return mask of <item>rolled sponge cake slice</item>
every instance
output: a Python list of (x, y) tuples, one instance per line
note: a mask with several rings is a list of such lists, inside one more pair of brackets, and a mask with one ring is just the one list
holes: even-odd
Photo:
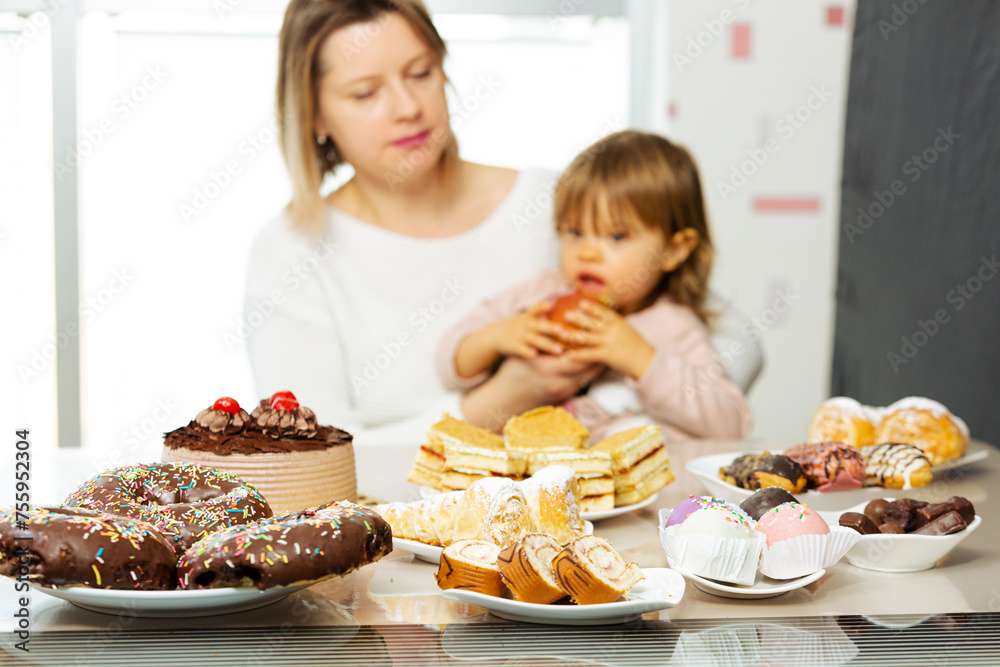
[(499, 597), (503, 591), (503, 583), (498, 565), (498, 559), (501, 550), (498, 546), (489, 542), (474, 540), (459, 540), (443, 549), (436, 579), (439, 586), (442, 590), (455, 589), (468, 590)]
[(554, 557), (553, 565), (558, 583), (570, 596), (575, 604), (594, 604), (612, 602), (619, 599), (644, 577), (636, 563), (627, 563), (608, 541), (600, 537), (591, 535), (577, 538)]
[(566, 597), (566, 591), (560, 586), (553, 569), (553, 560), (562, 548), (556, 540), (546, 534), (529, 534), (516, 543), (509, 546), (500, 553), (498, 561), (501, 577), (511, 592), (515, 600), (532, 603), (549, 604)]

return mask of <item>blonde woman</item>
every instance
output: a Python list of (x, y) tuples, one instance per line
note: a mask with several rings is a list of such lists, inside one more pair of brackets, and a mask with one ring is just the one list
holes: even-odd
[[(557, 242), (552, 223), (552, 196), (555, 174), (539, 170), (518, 171), (462, 161), (449, 123), (443, 67), (446, 48), (420, 0), (291, 0), (280, 35), (277, 107), (282, 149), (293, 187), (292, 199), (283, 215), (267, 224), (253, 244), (245, 303), (249, 354), (258, 396), (289, 388), (324, 421), (353, 432), (357, 442), (418, 442), (423, 432), (446, 410), (461, 416), (460, 394), (447, 391), (433, 370), (433, 351), (440, 336), (476, 303), (557, 263)], [(555, 359), (541, 374), (513, 363), (494, 386), (499, 398), (520, 392), (542, 401), (565, 399), (597, 371), (591, 365)], [(325, 177), (344, 163), (354, 169), (347, 183), (325, 196), (320, 192)]]

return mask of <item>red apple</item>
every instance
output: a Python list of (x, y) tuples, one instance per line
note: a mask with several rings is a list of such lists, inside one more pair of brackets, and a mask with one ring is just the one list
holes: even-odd
[[(580, 292), (573, 292), (557, 299), (554, 303), (548, 314), (548, 318), (552, 321), (560, 324), (570, 329), (579, 329), (576, 325), (566, 320), (566, 314), (572, 310), (582, 310), (581, 305), (582, 301), (590, 301), (595, 303), (599, 303), (599, 301)], [(580, 347), (568, 341), (561, 341), (566, 348), (573, 349)]]

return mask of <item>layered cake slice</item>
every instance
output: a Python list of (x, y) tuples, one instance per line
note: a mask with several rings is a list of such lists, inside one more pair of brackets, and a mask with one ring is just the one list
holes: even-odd
[(290, 391), (282, 391), (263, 401), (248, 415), (233, 398), (219, 398), (211, 408), (204, 409), (186, 426), (173, 430), (165, 435), (163, 457), (166, 462), (184, 461), (234, 473), (258, 488), (276, 514), (313, 507), (342, 499), (353, 502), (358, 498), (352, 435), (332, 426), (318, 425), (314, 411), (300, 404)]
[(485, 429), (478, 428), (468, 423), (445, 414), (440, 421), (429, 428), (421, 445), (407, 480), (415, 483), (440, 489), (442, 488), (442, 480), (445, 470), (445, 448), (446, 444), (480, 446), (490, 448), (502, 448), (502, 439), (497, 435)]
[(579, 449), (584, 447), (589, 437), (589, 431), (567, 411), (562, 407), (542, 406), (508, 419), (503, 428), (504, 441), (509, 449), (528, 451), (542, 449)]
[(615, 506), (622, 506), (637, 503), (658, 491), (674, 479), (669, 455), (664, 445), (661, 429), (658, 425), (646, 425), (613, 434), (593, 447), (592, 450), (607, 452), (611, 457), (614, 482)]
[(527, 467), (527, 458), (524, 453), (508, 450), (503, 447), (502, 440), (497, 436), (498, 446), (491, 444), (464, 444), (448, 442), (445, 446), (445, 468), (442, 478), (442, 487), (449, 491), (466, 489), (479, 479), (486, 477), (505, 477), (517, 480), (524, 478)]
[(442, 439), (431, 436), (431, 430), (429, 430), (419, 448), (408, 476), (408, 481), (424, 486), (440, 489), (444, 467), (444, 445)]

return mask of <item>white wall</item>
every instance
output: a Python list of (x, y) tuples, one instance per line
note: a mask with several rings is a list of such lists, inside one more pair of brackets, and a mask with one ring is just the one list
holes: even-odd
[[(843, 132), (854, 3), (729, 0), (672, 0), (665, 30), (669, 37), (670, 64), (667, 83), (670, 105), (664, 115), (667, 134), (690, 148), (699, 162), (718, 253), (712, 289), (757, 323), (749, 322), (747, 330), (759, 333), (766, 357), (764, 369), (749, 397), (756, 420), (751, 436), (792, 442), (804, 438), (809, 418), (819, 403), (828, 396), (833, 331)], [(816, 206), (815, 210), (758, 210), (759, 201), (778, 200), (774, 205)], [(741, 34), (748, 35), (746, 57), (733, 57)], [(841, 7), (843, 23), (830, 26), (827, 12)]]
[[(235, 13), (220, 17), (207, 10), (204, 16), (155, 16), (161, 34), (147, 34), (142, 12), (111, 17), (89, 12), (81, 21), (79, 98), (81, 131), (94, 131), (109, 117), (115, 128), (81, 164), (81, 301), (105, 293), (117, 269), (135, 277), (82, 332), (85, 444), (146, 457), (157, 454), (161, 433), (184, 422), (210, 399), (227, 392), (253, 398), (243, 347), (226, 345), (226, 335), (239, 325), (246, 250), (254, 231), (279, 209), (287, 196), (287, 180), (268, 126), (271, 117), (275, 38), (281, 14)], [(817, 0), (646, 0), (629, 4), (631, 16), (648, 16), (654, 62), (643, 68), (648, 106), (637, 116), (691, 148), (701, 165), (719, 253), (713, 288), (745, 313), (764, 320), (765, 370), (751, 394), (756, 437), (799, 439), (812, 410), (827, 394), (831, 344), (842, 133), (853, 3), (844, 5), (844, 25), (826, 26), (827, 5)], [(453, 18), (441, 22), (452, 49), (457, 103), (470, 97), (480, 76), (494, 76), (503, 85), (458, 128), (465, 157), (496, 163), (556, 168), (598, 137), (626, 124), (628, 99), (624, 26), (614, 19), (596, 21), (571, 13), (539, 21)], [(51, 166), (47, 31), (0, 53), (0, 98), (19, 101), (0, 110), (16, 159), (7, 162), (0, 208), (0, 274), (17, 286), (0, 393), (21, 425), (37, 429), (39, 444), (54, 444), (54, 379), (50, 362), (34, 378), (17, 375), (52, 341)], [(717, 186), (770, 137), (778, 148), (738, 191), (724, 199)], [(197, 216), (185, 220), (178, 209), (212, 184), (212, 174), (235, 159), (242, 170)], [(778, 122), (808, 100), (811, 86), (830, 91), (830, 97), (791, 137)], [(752, 203), (759, 197), (810, 197), (819, 201), (814, 212), (757, 212)], [(167, 72), (125, 118), (114, 101), (137, 90), (150, 66)], [(749, 26), (749, 57), (732, 58), (735, 23)], [(770, 307), (779, 289), (796, 297), (788, 311), (772, 322)], [(6, 35), (26, 35), (27, 22), (1, 14)], [(265, 133), (252, 160), (242, 148), (248, 136)], [(465, 41), (483, 34), (486, 20), (497, 43)], [(546, 38), (562, 44), (544, 52)], [(686, 56), (690, 40), (703, 44)], [(211, 299), (182, 296), (211, 293)]]

